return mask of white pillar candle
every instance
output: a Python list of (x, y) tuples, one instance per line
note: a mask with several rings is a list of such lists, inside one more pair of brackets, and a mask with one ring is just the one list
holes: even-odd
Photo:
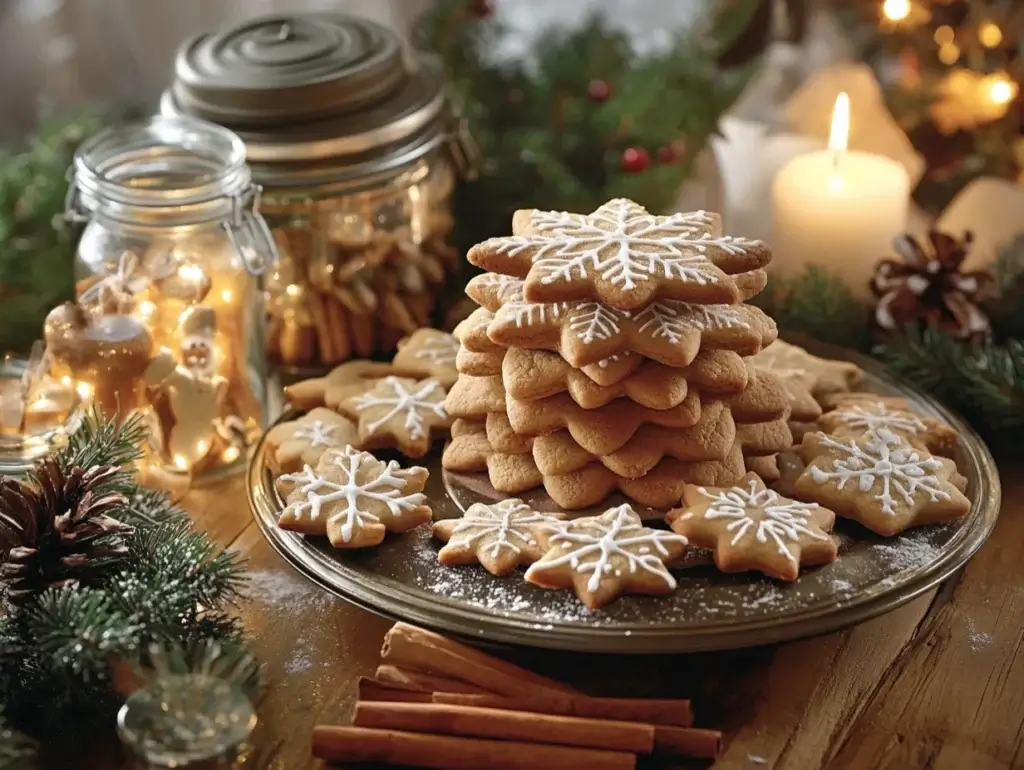
[(772, 184), (772, 235), (773, 265), (781, 275), (798, 275), (808, 265), (817, 265), (844, 279), (855, 294), (866, 298), (873, 267), (878, 260), (892, 255), (891, 240), (906, 229), (910, 190), (909, 176), (902, 165), (883, 156), (846, 150), (849, 127), (849, 99), (844, 92), (836, 101), (828, 150), (797, 156), (780, 170)]

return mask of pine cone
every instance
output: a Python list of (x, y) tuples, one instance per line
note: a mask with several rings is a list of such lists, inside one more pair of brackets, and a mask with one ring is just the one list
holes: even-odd
[(10, 603), (22, 605), (50, 587), (59, 587), (75, 581), (89, 582), (91, 578), (128, 551), (121, 535), (131, 529), (108, 514), (127, 503), (127, 498), (116, 492), (103, 492), (102, 486), (120, 471), (116, 466), (99, 466), (87, 469), (76, 467), (65, 473), (53, 457), (42, 460), (35, 469), (35, 484), (9, 479), (0, 481), (0, 583)]

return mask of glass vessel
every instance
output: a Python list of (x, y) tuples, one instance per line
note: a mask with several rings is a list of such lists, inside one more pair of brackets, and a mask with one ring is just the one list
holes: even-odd
[(174, 81), (161, 101), (163, 115), (195, 115), (230, 128), (245, 140), (253, 176), (265, 191), (263, 208), (282, 257), (266, 281), (269, 357), (279, 371), (302, 375), (316, 374), (348, 359), (392, 352), (398, 340), (418, 328), (438, 323), (445, 280), (458, 268), (459, 258), (446, 242), (453, 225), (449, 204), (457, 173), (472, 174), (476, 156), (463, 122), (453, 115), (442, 90), (442, 78), (423, 63), (404, 57), (400, 40), (390, 30), (365, 20), (332, 12), (264, 17), (186, 42), (178, 51)]
[(150, 415), (152, 460), (175, 472), (199, 476), (237, 466), (267, 418), (263, 296), (259, 278), (276, 259), (275, 244), (259, 211), (259, 188), (252, 181), (242, 140), (224, 128), (198, 119), (158, 117), (141, 123), (108, 129), (84, 144), (76, 154), (67, 208), (69, 217), (86, 222), (77, 250), (77, 306), (56, 308), (46, 319), (47, 351), (86, 389), (106, 415), (143, 409)]

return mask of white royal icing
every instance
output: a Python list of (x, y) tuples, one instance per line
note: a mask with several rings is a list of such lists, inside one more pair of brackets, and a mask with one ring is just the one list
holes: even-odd
[(491, 538), (486, 547), (486, 553), (495, 558), (503, 551), (510, 551), (517, 555), (521, 553), (522, 548), (536, 545), (535, 533), (537, 529), (555, 529), (563, 523), (558, 520), (535, 511), (520, 500), (510, 499), (491, 505), (475, 504), (469, 508), (453, 529), (449, 542), (450, 546), (473, 548), (482, 540)]
[(834, 412), (836, 418), (849, 427), (873, 431), (882, 428), (916, 434), (927, 432), (928, 428), (918, 416), (905, 409), (891, 409), (883, 402), (870, 402), (864, 403), (852, 404)]
[(841, 491), (850, 482), (856, 484), (858, 490), (865, 493), (878, 489), (874, 499), (878, 500), (883, 513), (894, 516), (900, 501), (911, 507), (918, 492), (924, 492), (931, 501), (950, 500), (952, 495), (940, 489), (940, 481), (935, 473), (942, 468), (941, 462), (934, 457), (926, 456), (891, 431), (881, 428), (859, 439), (840, 440), (820, 433), (820, 442), (823, 447), (835, 450), (844, 456), (829, 460), (833, 468), (829, 470), (813, 465), (808, 469), (812, 479), (821, 485), (834, 480)]
[[(442, 420), (448, 418), (444, 406), (444, 392), (436, 381), (430, 380), (421, 383), (416, 391), (410, 392), (398, 378), (390, 376), (383, 381), (392, 391), (391, 395), (381, 396), (372, 391), (357, 398), (355, 408), (359, 411), (375, 407), (387, 407), (384, 416), (369, 424), (367, 429), (371, 435), (395, 416), (404, 412), (404, 426), (413, 440), (427, 436), (428, 430), (424, 415), (433, 415)], [(440, 396), (435, 400), (430, 400), (430, 396)]]
[(625, 291), (657, 277), (704, 285), (717, 282), (717, 272), (708, 257), (709, 249), (732, 254), (743, 254), (761, 246), (761, 242), (729, 236), (716, 236), (712, 232), (713, 219), (705, 212), (680, 213), (657, 218), (630, 200), (616, 199), (605, 204), (591, 215), (580, 215), (563, 212), (533, 211), (531, 217), (532, 235), (497, 238), (489, 242), (497, 251), (514, 257), (526, 250), (532, 250), (532, 263), (539, 270), (542, 284), (550, 284), (588, 278), (588, 270)]
[(324, 422), (320, 420), (315, 420), (310, 423), (301, 424), (294, 434), (295, 439), (305, 440), (309, 442), (311, 447), (334, 447), (340, 445), (334, 434), (338, 426)]
[(414, 357), (439, 366), (454, 366), (459, 348), (459, 344), (452, 335), (438, 332), (430, 335), (425, 343), (415, 352)]
[(308, 515), (309, 519), (315, 521), (322, 515), (324, 506), (331, 503), (342, 502), (341, 508), (326, 520), (332, 525), (341, 522), (340, 532), (343, 542), (351, 542), (355, 528), (381, 522), (379, 517), (359, 507), (362, 500), (370, 500), (384, 503), (393, 516), (398, 517), (425, 503), (426, 496), (419, 492), (407, 495), (401, 493), (408, 483), (397, 461), (389, 461), (376, 477), (362, 484), (355, 482), (364, 462), (378, 462), (369, 454), (348, 447), (334, 456), (334, 466), (341, 471), (344, 481), (332, 481), (318, 474), (307, 464), (301, 473), (281, 475), (280, 479), (300, 485), (296, 488), (306, 498), (286, 505), (281, 515), (291, 514), (297, 517)]
[[(631, 575), (641, 570), (658, 577), (670, 588), (676, 588), (676, 581), (661, 559), (670, 555), (664, 544), (672, 542), (684, 545), (688, 542), (686, 538), (676, 534), (644, 527), (639, 517), (627, 503), (609, 510), (597, 517), (576, 520), (568, 523), (563, 529), (550, 537), (549, 544), (565, 551), (555, 558), (545, 557), (530, 567), (527, 573), (567, 564), (579, 574), (591, 573), (586, 588), (596, 592), (604, 575), (621, 575), (621, 571), (612, 567), (612, 557), (618, 557), (625, 561)], [(662, 558), (652, 553), (653, 548)]]
[[(758, 482), (751, 479), (749, 488), (735, 487), (712, 493), (702, 487), (698, 491), (713, 503), (702, 515), (706, 520), (725, 519), (731, 520), (726, 529), (734, 534), (730, 543), (735, 546), (751, 536), (759, 543), (773, 542), (779, 553), (793, 563), (797, 563), (797, 559), (790, 546), (797, 543), (802, 535), (818, 540), (828, 540), (828, 536), (813, 529), (812, 512), (818, 509), (819, 505), (788, 500), (768, 488), (757, 490)], [(758, 512), (759, 516), (753, 516), (751, 512)]]

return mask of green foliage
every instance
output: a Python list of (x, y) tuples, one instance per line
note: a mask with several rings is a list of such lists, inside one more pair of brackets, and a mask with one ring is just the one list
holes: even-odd
[[(694, 161), (714, 131), (722, 113), (737, 99), (757, 66), (756, 60), (729, 70), (718, 67), (717, 59), (748, 26), (758, 3), (753, 0), (740, 0), (689, 37), (680, 37), (669, 51), (649, 56), (637, 56), (625, 35), (611, 29), (595, 16), (571, 31), (548, 32), (519, 62), (495, 62), (490, 55), (506, 33), (496, 18), (477, 19), (469, 12), (467, 0), (443, 0), (422, 20), (418, 31), (422, 47), (435, 53), (483, 155), (478, 181), (460, 186), (455, 199), (458, 244), (464, 246), (507, 232), (513, 211), (526, 207), (587, 212), (614, 197), (629, 197), (658, 212), (672, 204)], [(622, 154), (630, 146), (646, 149), (652, 160), (646, 172), (630, 173), (621, 168)], [(685, 141), (685, 150), (673, 162), (660, 162), (656, 154), (679, 140)], [(609, 98), (597, 101), (588, 94), (589, 84), (597, 79), (609, 84)]]
[(34, 760), (37, 747), (37, 743), (24, 734), (13, 728), (0, 706), (0, 770), (29, 770), (35, 766)]
[[(106, 726), (121, 697), (112, 688), (113, 665), (125, 665), (150, 673), (156, 658), (177, 660), (178, 672), (195, 665), (204, 674), (216, 669), (210, 659), (218, 660), (225, 671), (243, 670), (249, 687), (259, 671), (245, 645), (241, 627), (229, 612), (242, 587), (241, 564), (236, 556), (219, 549), (206, 535), (194, 529), (188, 517), (163, 494), (139, 488), (128, 470), (109, 484), (125, 493), (130, 503), (114, 515), (135, 529), (125, 536), (129, 547), (97, 586), (70, 585), (44, 592), (39, 599), (23, 607), (6, 606), (0, 624), (0, 705), (6, 703), (17, 727), (30, 732), (65, 714), (74, 713), (73, 723), (82, 727), (103, 719)], [(145, 426), (134, 416), (120, 424), (103, 421), (94, 416), (87, 420), (59, 456), (61, 466), (122, 464), (136, 457)], [(0, 769), (4, 754), (3, 727), (0, 723)]]
[(66, 121), (47, 121), (23, 152), (0, 149), (0, 350), (25, 350), (40, 336), (42, 323), (50, 308), (74, 296), (73, 258), (76, 232), (62, 220), (67, 190), (67, 173), (74, 151), (80, 142), (99, 127), (99, 119), (92, 115), (85, 115)]

